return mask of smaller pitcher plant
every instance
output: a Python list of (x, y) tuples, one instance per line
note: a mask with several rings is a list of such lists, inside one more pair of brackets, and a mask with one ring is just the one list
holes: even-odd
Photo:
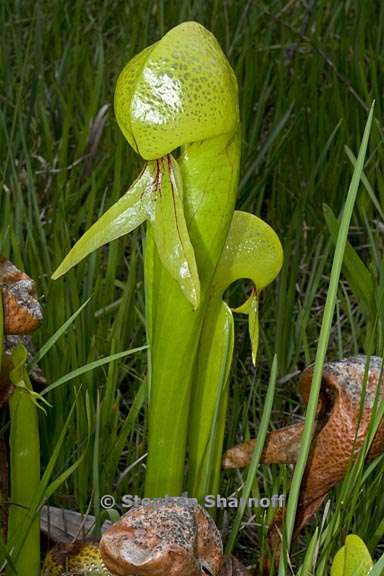
[(346, 537), (344, 545), (336, 554), (332, 564), (331, 572), (331, 576), (368, 576), (373, 566), (373, 562), (369, 552), (363, 540), (358, 536), (354, 534), (351, 534)]
[[(3, 410), (8, 403), (10, 424), (9, 435), (9, 478), (4, 478), (4, 464), (7, 472), (5, 449), (4, 454), (1, 488), (6, 492), (0, 495), (0, 500), (6, 504), (0, 508), (1, 516), (0, 525), (3, 525), (0, 544), (4, 543), (7, 556), (6, 575), (37, 575), (40, 571), (40, 527), (39, 516), (34, 505), (40, 482), (40, 452), (38, 407), (43, 408), (39, 401), (46, 402), (33, 388), (27, 369), (28, 352), (25, 346), (29, 334), (38, 328), (42, 320), (42, 313), (33, 280), (4, 257), (0, 256), (0, 406)], [(3, 566), (1, 561), (0, 568), (2, 574)]]
[[(282, 266), (282, 250), (278, 237), (267, 224), (254, 215), (234, 210), (238, 185), (240, 149), (240, 126), (236, 78), (216, 39), (198, 23), (186, 22), (172, 29), (159, 41), (145, 49), (128, 63), (118, 78), (115, 94), (115, 111), (118, 124), (130, 145), (146, 162), (141, 173), (129, 189), (78, 241), (52, 276), (58, 278), (99, 247), (128, 233), (146, 221), (145, 262), (146, 324), (149, 344), (148, 427), (148, 457), (145, 492), (147, 496), (179, 495), (184, 487), (184, 472), (187, 448), (189, 452), (188, 491), (196, 497), (218, 489), (225, 418), (228, 396), (228, 381), (234, 346), (234, 325), (232, 311), (222, 299), (224, 291), (234, 281), (246, 277), (254, 283), (251, 297), (236, 311), (248, 314), (253, 361), (256, 361), (259, 328), (258, 307), (260, 291), (273, 281)], [(179, 148), (178, 158), (172, 154)]]

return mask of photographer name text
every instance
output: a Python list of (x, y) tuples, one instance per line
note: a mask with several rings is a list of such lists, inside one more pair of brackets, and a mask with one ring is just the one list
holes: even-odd
[[(260, 498), (252, 497), (247, 498), (232, 496), (223, 496), (218, 494), (216, 495), (205, 495), (200, 504), (206, 508), (211, 508), (226, 509), (243, 507), (254, 508), (258, 508), (283, 507), (285, 502), (285, 494), (276, 494), (269, 497), (264, 496)], [(136, 495), (132, 495), (128, 494), (124, 495), (118, 500), (112, 495), (107, 494), (101, 497), (101, 506), (105, 509), (112, 509), (118, 507), (125, 509), (141, 506), (154, 507), (159, 507), (167, 504), (174, 503), (183, 506), (193, 506), (199, 503), (197, 499), (186, 496), (174, 497), (168, 496), (156, 498), (143, 498)]]

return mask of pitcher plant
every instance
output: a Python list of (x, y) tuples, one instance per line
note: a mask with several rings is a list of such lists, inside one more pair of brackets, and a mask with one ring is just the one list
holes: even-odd
[(232, 311), (222, 299), (225, 289), (235, 280), (248, 277), (254, 285), (250, 298), (236, 311), (248, 314), (253, 359), (255, 363), (258, 340), (258, 306), (260, 291), (276, 277), (282, 265), (282, 250), (278, 237), (267, 224), (254, 215), (235, 211), (239, 174), (240, 146), (240, 126), (237, 83), (234, 73), (214, 36), (197, 22), (185, 22), (170, 30), (161, 40), (146, 48), (127, 64), (118, 78), (115, 93), (115, 112), (117, 121), (127, 141), (145, 162), (142, 172), (129, 189), (78, 241), (55, 272), (53, 278), (58, 278), (99, 247), (130, 232), (146, 221), (145, 260), (146, 325), (149, 346), (148, 369), (148, 455), (145, 488), (146, 496), (178, 495), (183, 491), (186, 454), (189, 450), (188, 491), (197, 497), (218, 488), (230, 368), (234, 344)]

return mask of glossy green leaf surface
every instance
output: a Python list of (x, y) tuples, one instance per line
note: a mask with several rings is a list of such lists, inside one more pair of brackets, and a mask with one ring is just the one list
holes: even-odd
[(258, 310), (259, 306), (258, 303), (258, 298), (256, 292), (251, 296), (248, 314), (249, 320), (249, 333), (252, 349), (252, 361), (254, 366), (256, 363), (256, 357), (258, 348), (259, 340), (259, 315)]
[(235, 309), (235, 313), (244, 313), (248, 315), (249, 331), (252, 349), (252, 360), (255, 365), (259, 339), (259, 317), (258, 302), (260, 291), (273, 281), (279, 272), (283, 262), (283, 251), (278, 237), (272, 228), (265, 222), (253, 214), (240, 211), (235, 211), (226, 243), (214, 280), (214, 291), (220, 294), (233, 282), (242, 278), (247, 278), (253, 281), (254, 287), (251, 295), (243, 305)]
[(184, 216), (182, 180), (177, 162), (169, 155), (156, 161), (149, 162), (144, 170), (127, 192), (81, 237), (52, 276), (53, 280), (58, 278), (98, 248), (132, 231), (147, 219), (151, 221), (154, 234), (154, 238), (161, 261), (170, 274), (179, 284), (182, 292), (195, 308), (199, 305), (200, 289), (198, 273), (193, 249), (189, 236)]
[(147, 212), (142, 201), (142, 197), (146, 190), (153, 188), (152, 171), (148, 165), (124, 195), (91, 226), (74, 246), (51, 277), (55, 280), (64, 274), (88, 255), (100, 247), (130, 232), (144, 222), (147, 216)]
[(197, 22), (185, 22), (168, 31), (160, 41), (146, 49), (128, 63), (118, 78), (115, 94), (115, 112), (120, 128), (130, 144), (145, 160), (161, 158), (183, 144), (209, 139), (221, 134), (235, 131), (237, 122), (237, 88), (235, 76), (216, 39), (212, 34)]
[(245, 277), (253, 281), (256, 291), (260, 291), (274, 280), (281, 268), (283, 261), (283, 252), (278, 236), (268, 224), (253, 214), (237, 210), (234, 215), (220, 262), (215, 274), (214, 285), (214, 291), (223, 293), (228, 286), (235, 281)]
[(259, 338), (259, 309), (258, 294), (254, 288), (251, 294), (247, 300), (241, 305), (232, 311), (239, 314), (248, 314), (248, 323), (249, 333), (252, 349), (252, 361), (255, 366), (256, 362), (256, 357), (258, 348)]
[(200, 299), (200, 284), (194, 252), (185, 221), (183, 203), (183, 185), (178, 164), (170, 154), (154, 163), (156, 172), (154, 180), (156, 184), (156, 190), (148, 192), (151, 197), (148, 203), (149, 208), (148, 215), (152, 225), (154, 239), (161, 262), (170, 274), (178, 283), (183, 293), (195, 309), (198, 307)]
[(373, 565), (373, 562), (369, 552), (363, 540), (358, 535), (351, 534), (346, 537), (345, 544), (337, 553), (332, 564), (331, 576), (368, 576), (370, 570)]

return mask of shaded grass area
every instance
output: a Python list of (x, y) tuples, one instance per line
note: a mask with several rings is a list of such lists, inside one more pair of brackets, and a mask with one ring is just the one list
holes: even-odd
[[(241, 178), (237, 207), (259, 214), (279, 233), (285, 252), (285, 265), (277, 281), (264, 294), (261, 310), (261, 342), (256, 370), (251, 366), (246, 320), (236, 319), (236, 346), (226, 447), (257, 434), (274, 353), (278, 356), (278, 377), (270, 428), (288, 424), (303, 416), (303, 409), (297, 394), (297, 375), (304, 365), (314, 361), (328, 285), (334, 245), (322, 207), (326, 203), (338, 217), (345, 201), (354, 165), (345, 145), (356, 157), (371, 101), (376, 99), (375, 116), (365, 168), (366, 179), (360, 189), (348, 238), (372, 277), (372, 300), (365, 298), (368, 289), (359, 289), (354, 265), (343, 270), (327, 359), (335, 359), (360, 352), (382, 354), (384, 269), (383, 262), (383, 67), (384, 9), (377, 1), (242, 2), (117, 1), (75, 2), (13, 2), (1, 4), (0, 215), (0, 250), (37, 280), (46, 319), (34, 341), (39, 348), (91, 296), (91, 300), (73, 325), (40, 362), (49, 383), (98, 358), (145, 344), (144, 302), (141, 232), (134, 233), (95, 253), (63, 279), (52, 283), (50, 276), (77, 237), (128, 188), (141, 164), (124, 140), (113, 118), (112, 104), (115, 78), (127, 60), (178, 22), (195, 18), (216, 34), (238, 77), (243, 139)], [(49, 461), (73, 402), (75, 409), (57, 467), (59, 475), (86, 450), (84, 459), (50, 501), (84, 511), (90, 507), (99, 515), (99, 494), (141, 494), (145, 469), (145, 409), (146, 355), (144, 351), (88, 373), (55, 389), (47, 396), (53, 407), (40, 417), (43, 465)], [(384, 551), (384, 501), (379, 497), (384, 465), (382, 457), (358, 475), (346, 492), (341, 485), (330, 494), (330, 508), (321, 511), (293, 549), (291, 559), (296, 571), (302, 562), (316, 524), (323, 532), (317, 565), (323, 570), (350, 530), (358, 533), (378, 556)], [(274, 511), (253, 510), (238, 533), (237, 554), (254, 565), (265, 549), (266, 527)], [(264, 495), (287, 493), (292, 473), (287, 467), (261, 466), (253, 493)], [(223, 474), (222, 493), (229, 494), (241, 487), (246, 475), (238, 472)], [(239, 301), (245, 296), (245, 286), (237, 284), (228, 298)], [(232, 520), (221, 513), (219, 522), (227, 532)], [(1, 414), (2, 426), (7, 424), (7, 414)]]

